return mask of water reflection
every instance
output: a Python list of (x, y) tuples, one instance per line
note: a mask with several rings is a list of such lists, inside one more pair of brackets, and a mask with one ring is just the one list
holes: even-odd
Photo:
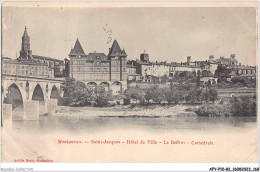
[(170, 130), (213, 130), (221, 128), (233, 128), (250, 127), (253, 123), (253, 125), (257, 125), (256, 121), (256, 117), (208, 117), (186, 116), (179, 116), (168, 118), (136, 118), (100, 117), (82, 117), (78, 116), (70, 117), (43, 116), (42, 116), (40, 116), (40, 121), (33, 121), (13, 120), (13, 129), (16, 129), (20, 131), (33, 132), (45, 132), (47, 133), (57, 131), (65, 131), (74, 133), (83, 132), (99, 132), (106, 131), (112, 129), (124, 130), (125, 129), (148, 130), (152, 130), (162, 132)]

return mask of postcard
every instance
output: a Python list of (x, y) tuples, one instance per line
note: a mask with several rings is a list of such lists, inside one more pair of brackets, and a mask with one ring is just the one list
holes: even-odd
[(2, 2), (2, 47), (1, 76), (2, 80), (1, 157), (2, 162), (23, 163), (33, 162), (37, 163), (100, 162), (121, 162), (206, 163), (229, 163), (258, 162), (258, 126), (257, 109), (258, 52), (257, 48), (258, 2), (52, 2)]

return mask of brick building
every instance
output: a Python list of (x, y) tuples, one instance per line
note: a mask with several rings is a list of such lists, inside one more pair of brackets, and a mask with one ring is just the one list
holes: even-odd
[(70, 77), (71, 77), (86, 84), (87, 86), (92, 87), (99, 85), (101, 85), (107, 88), (112, 90), (114, 94), (121, 93), (127, 86), (127, 57), (126, 53), (124, 49), (122, 50), (115, 39), (112, 46), (109, 50), (108, 56), (103, 53), (92, 52), (94, 53), (85, 54), (85, 53), (78, 39), (77, 39), (73, 49), (72, 48), (69, 54), (69, 60), (65, 58), (65, 65), (67, 68), (66, 70)]

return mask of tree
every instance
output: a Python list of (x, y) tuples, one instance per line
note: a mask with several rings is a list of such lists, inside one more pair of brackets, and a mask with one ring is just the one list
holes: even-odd
[(200, 88), (195, 88), (197, 89), (190, 90), (188, 94), (185, 98), (185, 101), (188, 103), (201, 103), (202, 101), (202, 97), (203, 99), (202, 94), (202, 90), (204, 89)]
[(64, 92), (64, 95), (62, 99), (61, 98), (62, 104), (63, 105), (68, 106), (84, 106), (89, 105), (93, 98), (92, 95), (93, 90), (87, 88), (85, 84), (81, 82), (77, 81), (76, 81), (72, 78), (66, 78), (64, 82), (61, 84), (61, 88)]
[(173, 93), (174, 91), (173, 90), (165, 89), (164, 90), (164, 94), (165, 98), (169, 105), (170, 104), (171, 104), (174, 98), (174, 94)]
[(198, 70), (197, 75), (197, 84), (198, 88), (200, 85), (200, 74), (201, 74), (200, 70)]
[(210, 88), (209, 91), (209, 100), (214, 103), (218, 98), (218, 94), (217, 90), (216, 90), (212, 88)]
[(62, 104), (64, 105), (68, 105), (72, 103), (72, 99), (71, 99), (73, 95), (74, 90), (76, 81), (75, 80), (75, 79), (67, 77), (66, 77), (64, 82), (61, 83), (61, 88), (64, 92), (64, 95), (62, 99)]
[(218, 82), (226, 82), (229, 74), (231, 73), (231, 69), (229, 69), (224, 65), (219, 64), (216, 71), (215, 72), (215, 77), (219, 78), (218, 79)]
[(148, 104), (150, 103), (150, 100), (152, 100), (154, 92), (153, 94), (154, 89), (153, 91), (154, 88), (152, 87), (153, 88), (148, 88), (144, 90), (145, 94), (144, 97), (145, 99)]
[(241, 96), (239, 97), (232, 97), (230, 101), (231, 111), (231, 113), (235, 116), (256, 116), (257, 112), (256, 99), (255, 97)]
[(161, 83), (166, 83), (168, 80), (168, 76), (166, 74), (160, 77), (161, 79)]
[(170, 88), (172, 92), (174, 88), (174, 86), (172, 80), (170, 83)]
[(141, 89), (137, 87), (132, 87), (128, 88), (125, 92), (125, 96), (128, 98), (132, 99), (137, 102), (138, 100), (140, 104), (145, 104), (145, 99), (146, 101), (145, 96), (145, 91), (144, 91)]
[(157, 86), (155, 87), (153, 87), (151, 91), (151, 95), (152, 99), (154, 102), (159, 104), (160, 103), (164, 100), (165, 100), (165, 97), (163, 93), (163, 89), (162, 89)]
[(112, 92), (110, 91), (106, 91), (104, 87), (102, 86), (96, 86), (93, 91), (93, 99), (96, 103), (96, 106), (101, 107), (107, 106), (109, 102), (110, 101), (112, 96)]

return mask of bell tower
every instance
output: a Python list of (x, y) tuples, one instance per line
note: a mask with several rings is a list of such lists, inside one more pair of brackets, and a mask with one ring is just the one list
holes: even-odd
[(26, 59), (27, 61), (28, 59), (31, 60), (33, 59), (32, 55), (32, 51), (30, 49), (30, 37), (28, 35), (26, 26), (25, 25), (25, 29), (22, 39), (22, 44), (20, 54), (19, 59), (24, 60)]

